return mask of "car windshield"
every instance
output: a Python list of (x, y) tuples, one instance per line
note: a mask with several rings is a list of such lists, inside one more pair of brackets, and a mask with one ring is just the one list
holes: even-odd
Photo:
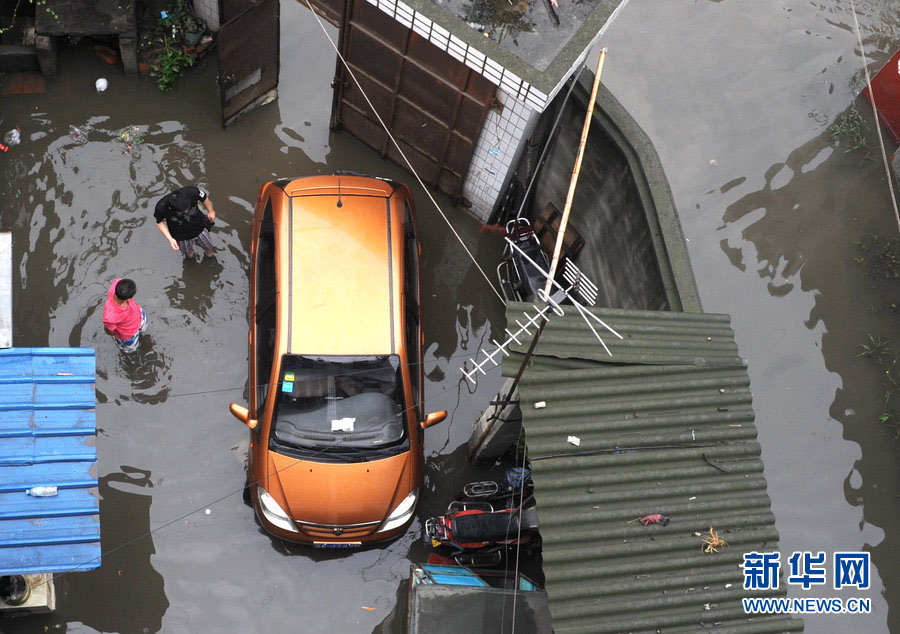
[(295, 449), (340, 452), (342, 448), (361, 450), (393, 447), (407, 438), (400, 357), (396, 355), (370, 356), (317, 356), (283, 355), (272, 437), (275, 444)]

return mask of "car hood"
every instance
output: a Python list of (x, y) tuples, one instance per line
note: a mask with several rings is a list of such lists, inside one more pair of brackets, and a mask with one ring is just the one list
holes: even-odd
[(395, 506), (403, 500), (415, 486), (411, 481), (411, 453), (407, 451), (397, 456), (360, 463), (325, 463), (301, 460), (273, 452), (269, 453), (267, 490), (277, 498), (282, 507), (295, 521), (333, 526), (379, 522), (385, 519)]

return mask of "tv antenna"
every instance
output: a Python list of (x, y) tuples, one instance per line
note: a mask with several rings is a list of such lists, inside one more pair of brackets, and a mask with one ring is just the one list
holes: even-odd
[[(559, 303), (564, 297), (570, 300), (609, 356), (613, 356), (592, 322), (594, 320), (618, 338), (623, 338), (620, 334), (587, 309), (568, 292), (577, 286), (580, 295), (596, 296), (596, 287), (591, 281), (590, 285), (580, 282), (584, 276), (576, 268), (565, 271), (563, 276), (572, 286), (568, 289), (562, 287), (555, 279), (569, 217), (579, 176), (607, 49), (603, 48), (600, 52), (592, 90), (583, 126), (581, 137), (562, 215), (549, 271), (545, 271), (507, 236), (507, 243), (547, 279), (543, 290), (536, 293), (537, 298), (547, 305), (539, 309), (535, 304), (536, 318), (524, 313), (529, 324), (525, 325), (518, 320), (519, 329), (515, 334), (506, 329), (508, 339), (501, 344), (491, 341), (498, 348), (490, 353), (480, 349), (485, 358), (480, 362), (473, 361), (474, 367), (472, 371), (461, 370), (469, 381), (475, 383), (474, 372), (485, 374), (484, 366), (488, 363), (499, 365), (495, 358), (498, 352), (508, 355), (506, 348), (514, 341), (522, 345), (517, 336), (526, 333), (530, 335), (529, 326), (537, 328), (507, 395), (503, 407), (508, 404), (549, 318), (548, 311), (560, 315), (565, 314)], [(551, 290), (555, 287), (556, 291), (551, 296)], [(594, 289), (590, 293), (583, 289)]]
[(513, 343), (523, 346), (520, 336), (533, 336), (531, 328), (541, 331), (551, 312), (562, 317), (565, 313), (560, 303), (567, 298), (575, 307), (606, 352), (611, 357), (611, 352), (593, 324), (592, 320), (620, 339), (622, 335), (598, 317), (586, 309), (573, 295), (572, 290), (578, 291), (579, 295), (596, 298), (596, 286), (567, 259), (564, 277), (571, 284), (570, 288), (565, 288), (557, 282), (549, 277), (549, 273), (543, 269), (507, 236), (506, 242), (549, 281), (548, 285), (557, 288), (552, 295), (548, 295), (546, 289), (538, 289), (536, 295), (538, 300), (544, 303), (543, 308), (533, 304), (535, 315), (530, 315), (528, 311), (522, 313), (527, 323), (523, 323), (518, 319), (514, 320), (519, 328), (513, 333), (506, 327), (507, 338), (501, 343), (490, 341), (496, 348), (489, 353), (480, 347), (479, 353), (485, 357), (478, 363), (473, 362), (473, 370), (466, 371), (465, 366), (460, 370), (471, 383), (476, 384), (474, 377), (476, 373), (487, 374), (484, 368), (488, 363), (494, 367), (500, 364), (494, 359), (499, 353), (509, 356), (507, 349)]

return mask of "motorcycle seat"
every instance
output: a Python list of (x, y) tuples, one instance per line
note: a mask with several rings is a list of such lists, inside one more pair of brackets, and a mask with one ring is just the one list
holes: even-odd
[(463, 515), (452, 518), (451, 523), (451, 532), (455, 541), (460, 543), (501, 541), (509, 539), (515, 539), (519, 525), (519, 515), (515, 513), (495, 512), (497, 513), (480, 513)]

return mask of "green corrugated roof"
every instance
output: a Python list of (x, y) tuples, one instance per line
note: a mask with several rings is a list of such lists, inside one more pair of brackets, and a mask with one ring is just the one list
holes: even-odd
[[(554, 629), (557, 633), (663, 631), (782, 632), (802, 629), (802, 621), (781, 616), (748, 617), (743, 611), (743, 552), (777, 550), (778, 535), (767, 492), (752, 408), (748, 373), (736, 346), (728, 315), (597, 309), (591, 311), (623, 335), (623, 341), (601, 331), (614, 356), (608, 356), (578, 314), (569, 306), (565, 316), (551, 316), (519, 388), (543, 540), (543, 564)], [(703, 536), (712, 526), (729, 545), (714, 554), (702, 553)], [(517, 352), (504, 360), (503, 373), (514, 376), (531, 337), (521, 337)], [(668, 526), (643, 526), (635, 519), (655, 512), (671, 517)], [(506, 309), (511, 331), (531, 305), (512, 303)], [(581, 439), (577, 447), (566, 441), (570, 435)], [(535, 410), (536, 401), (547, 405)]]

